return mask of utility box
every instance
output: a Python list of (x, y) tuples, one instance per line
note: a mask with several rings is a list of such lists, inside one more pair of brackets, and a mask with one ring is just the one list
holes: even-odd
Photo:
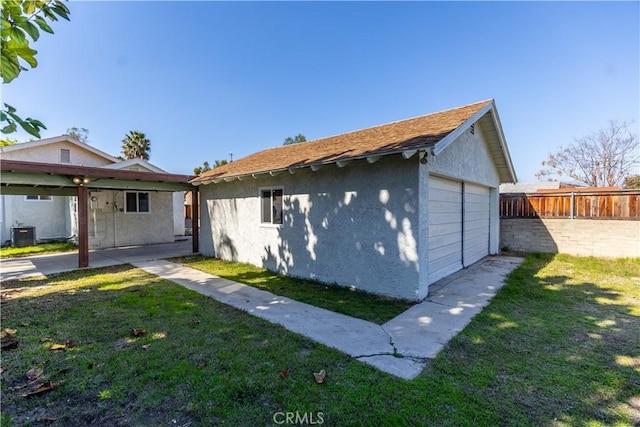
[(35, 226), (23, 226), (19, 227), (11, 227), (11, 247), (23, 247), (32, 246), (36, 245), (36, 230)]

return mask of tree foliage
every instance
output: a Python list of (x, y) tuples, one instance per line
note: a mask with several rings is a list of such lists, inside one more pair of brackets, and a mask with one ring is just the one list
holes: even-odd
[(638, 175), (627, 176), (624, 181), (623, 186), (624, 189), (640, 189), (640, 174), (636, 174)]
[(565, 148), (560, 147), (559, 151), (551, 154), (541, 163), (542, 169), (535, 175), (539, 179), (555, 180), (559, 177), (566, 177), (594, 187), (609, 186), (618, 186), (622, 184), (626, 177), (633, 173), (639, 162), (639, 150), (640, 146), (638, 136), (630, 132), (625, 122), (610, 121), (607, 127), (584, 137), (575, 139), (574, 143)]
[(283, 145), (289, 145), (307, 141), (306, 140), (306, 138), (303, 134), (299, 133), (294, 137), (288, 137), (284, 140)]
[(83, 143), (88, 143), (88, 137), (89, 129), (85, 128), (72, 127), (72, 128), (67, 129), (66, 133), (69, 137), (70, 136)]
[(122, 157), (125, 159), (132, 159), (137, 158), (143, 160), (149, 160), (151, 148), (150, 145), (150, 140), (146, 137), (144, 133), (136, 131), (130, 131), (122, 141)]
[(211, 167), (208, 161), (204, 161), (203, 165), (197, 167), (193, 169), (194, 175), (199, 175), (205, 172), (213, 169), (220, 166), (224, 165), (228, 163), (227, 160), (222, 159), (224, 160), (215, 160), (213, 167)]
[[(21, 72), (36, 68), (38, 64), (36, 57), (37, 51), (31, 47), (31, 42), (35, 42), (40, 38), (40, 31), (54, 34), (49, 22), (57, 21), (59, 17), (68, 20), (70, 12), (66, 5), (60, 0), (2, 0), (2, 17), (0, 33), (1, 41), (1, 73), (4, 84), (8, 84), (19, 76)], [(4, 103), (0, 115), (0, 121), (2, 125), (2, 133), (9, 134), (17, 131), (18, 124), (23, 130), (39, 139), (41, 129), (47, 129), (41, 121), (29, 117), (22, 119), (17, 113), (13, 106)]]

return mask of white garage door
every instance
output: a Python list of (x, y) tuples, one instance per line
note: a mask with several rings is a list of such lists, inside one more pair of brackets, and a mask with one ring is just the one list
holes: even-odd
[(455, 181), (429, 176), (429, 201), (428, 205), (429, 243), (428, 282), (432, 283), (462, 268), (462, 184)]
[(473, 184), (465, 183), (464, 187), (464, 242), (463, 246), (464, 254), (463, 260), (465, 268), (489, 254), (490, 196), (489, 188)]

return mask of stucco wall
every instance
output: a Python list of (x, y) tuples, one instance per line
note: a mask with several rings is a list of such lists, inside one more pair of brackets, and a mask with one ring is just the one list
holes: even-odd
[(499, 187), (499, 176), (491, 155), (481, 127), (480, 123), (476, 123), (473, 135), (469, 129), (461, 135), (443, 151), (438, 156), (429, 156), (428, 163), (429, 172), (441, 176), (470, 182), (484, 185), (488, 187), (495, 188)]
[(60, 163), (60, 149), (66, 149), (70, 150), (70, 164), (74, 165), (95, 166), (102, 166), (114, 163), (102, 157), (88, 151), (81, 149), (77, 146), (68, 142), (59, 142), (30, 148), (27, 150), (20, 150), (5, 152), (1, 153), (4, 160), (18, 160), (35, 162), (56, 163)]
[(96, 197), (95, 201), (89, 201), (89, 246), (93, 249), (146, 244), (174, 242), (173, 208), (173, 197), (171, 192), (149, 192), (150, 213), (124, 213), (125, 196), (123, 191), (90, 191), (90, 197)]
[(502, 218), (500, 222), (501, 234), (501, 247), (507, 247), (512, 250), (528, 252), (533, 251), (607, 257), (640, 257), (640, 222), (619, 220), (557, 219), (524, 218), (512, 219)]
[[(332, 164), (314, 172), (306, 169), (291, 175), (287, 173), (270, 177), (201, 186), (202, 213), (200, 242), (200, 252), (206, 255), (250, 263), (294, 276), (309, 278), (402, 298), (416, 299), (419, 271), (418, 250), (418, 171), (416, 158), (405, 160), (397, 156), (390, 158), (384, 158), (372, 165), (364, 161), (356, 161), (341, 169)], [(284, 186), (284, 224), (279, 226), (260, 225), (260, 209), (259, 188), (271, 186)]]
[(172, 192), (173, 208), (173, 218), (174, 236), (181, 236), (185, 235), (184, 203), (184, 192)]
[(69, 212), (68, 210), (69, 198), (65, 196), (52, 196), (51, 200), (26, 200), (26, 196), (20, 195), (4, 195), (4, 228), (2, 237), (3, 242), (10, 239), (10, 227), (15, 226), (36, 226), (36, 238), (41, 239), (69, 237), (71, 232), (69, 221)]

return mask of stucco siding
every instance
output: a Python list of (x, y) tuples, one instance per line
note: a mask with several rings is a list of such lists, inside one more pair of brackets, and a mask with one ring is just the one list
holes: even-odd
[[(201, 186), (202, 213), (200, 251), (206, 255), (250, 263), (293, 276), (309, 278), (401, 298), (418, 299), (419, 264), (418, 253), (419, 225), (418, 192), (418, 163), (416, 159), (405, 160), (398, 156), (383, 159), (372, 165), (364, 161), (356, 161), (343, 168), (327, 166), (314, 173), (307, 168), (292, 175), (286, 173), (270, 177)], [(260, 189), (264, 187), (281, 187), (284, 191), (284, 206), (283, 225), (260, 225)]]
[(50, 200), (26, 200), (26, 196), (20, 195), (13, 196), (5, 195), (5, 213), (6, 229), (2, 239), (10, 240), (10, 227), (15, 226), (36, 226), (36, 239), (43, 239), (68, 237), (70, 231), (68, 225), (68, 198), (63, 196), (52, 196)]
[(93, 166), (98, 167), (114, 163), (98, 155), (80, 148), (72, 143), (66, 142), (59, 142), (36, 147), (32, 147), (28, 149), (5, 152), (1, 153), (4, 160), (15, 160), (48, 163), (61, 163), (61, 158), (60, 149), (66, 149), (70, 150), (70, 164), (74, 165)]
[(149, 213), (128, 213), (124, 211), (125, 205), (125, 191), (91, 191), (89, 203), (89, 245), (91, 249), (172, 242), (174, 241), (173, 204), (173, 192), (149, 192)]
[(499, 175), (489, 150), (488, 145), (483, 135), (480, 123), (476, 123), (472, 134), (470, 129), (463, 133), (437, 156), (429, 156), (428, 161), (429, 173), (483, 185), (488, 187), (495, 188), (499, 187)]

